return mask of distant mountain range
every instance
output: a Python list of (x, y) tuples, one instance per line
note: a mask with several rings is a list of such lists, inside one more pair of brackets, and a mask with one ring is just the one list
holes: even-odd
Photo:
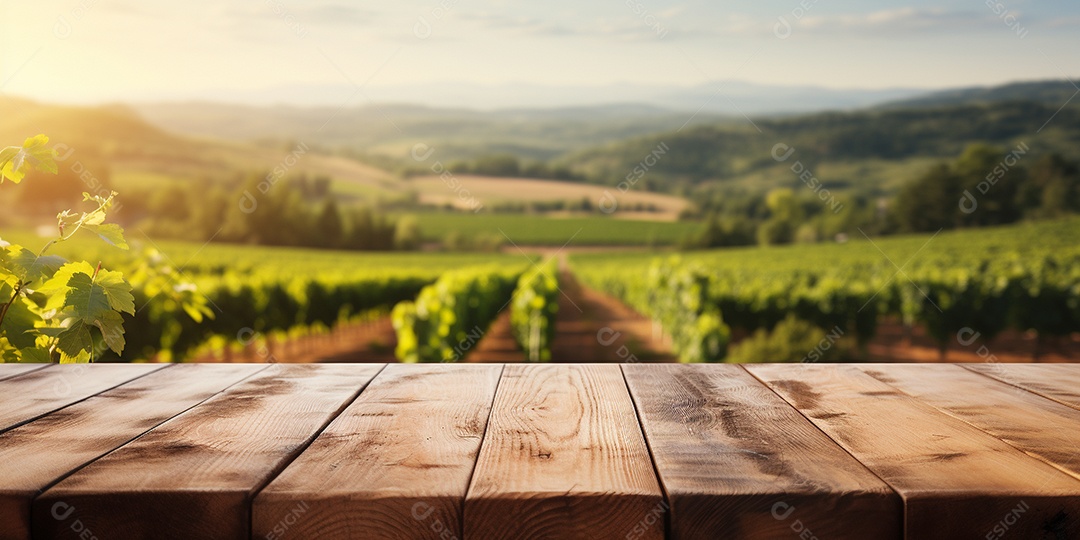
[(570, 110), (611, 106), (615, 104), (631, 104), (678, 112), (702, 112), (715, 115), (740, 116), (788, 115), (826, 110), (849, 110), (876, 106), (950, 104), (978, 101), (995, 101), (1033, 98), (1052, 100), (1072, 94), (1077, 89), (1068, 81), (1017, 82), (998, 86), (934, 90), (919, 88), (851, 89), (802, 86), (769, 85), (729, 80), (690, 86), (624, 84), (600, 86), (549, 86), (533, 84), (508, 84), (492, 85), (457, 83), (434, 83), (413, 85), (356, 88), (348, 85), (292, 85), (245, 92), (216, 92), (171, 102), (189, 102), (239, 104), (255, 107), (289, 106), (301, 109), (333, 109), (371, 106), (412, 105), (428, 109), (465, 109), (488, 112), (511, 109), (553, 109)]
[(231, 92), (209, 93), (191, 101), (225, 102), (261, 106), (288, 104), (303, 107), (321, 107), (360, 106), (374, 104), (416, 104), (431, 108), (468, 109), (487, 111), (506, 109), (560, 109), (604, 106), (621, 103), (639, 104), (675, 111), (696, 111), (724, 115), (754, 115), (796, 113), (832, 109), (851, 109), (928, 94), (928, 90), (915, 88), (875, 89), (839, 89), (811, 86), (764, 85), (739, 81), (715, 81), (688, 87), (665, 85), (617, 84), (601, 86), (552, 86), (522, 83), (490, 85), (459, 83), (432, 83), (413, 85), (356, 88), (348, 85), (291, 85), (241, 93)]
[[(1076, 90), (1069, 81), (1042, 81), (934, 92), (905, 89), (875, 91), (769, 87), (744, 83), (717, 83), (720, 93), (711, 86), (680, 90), (634, 86), (605, 89), (579, 89), (578, 101), (598, 101), (594, 105), (506, 108), (487, 110), (461, 107), (447, 108), (394, 104), (420, 98), (420, 94), (465, 95), (477, 86), (401, 89), (388, 104), (365, 103), (348, 107), (320, 107), (237, 105), (208, 102), (138, 104), (131, 106), (152, 124), (172, 132), (222, 139), (253, 140), (300, 140), (329, 147), (344, 148), (402, 159), (417, 142), (437, 149), (439, 160), (461, 159), (496, 153), (513, 154), (525, 159), (544, 160), (623, 140), (706, 125), (748, 125), (743, 115), (762, 120), (799, 117), (823, 112), (852, 113), (910, 108), (974, 105), (1011, 101), (1025, 101), (1056, 108), (1066, 102)], [(535, 87), (499, 87), (509, 95), (520, 94), (522, 101), (531, 101)], [(551, 103), (571, 98), (561, 90), (548, 96)]]
[(1070, 80), (1052, 80), (1047, 81), (1017, 82), (998, 86), (962, 88), (929, 93), (925, 95), (903, 99), (883, 104), (883, 108), (912, 108), (966, 105), (981, 105), (1012, 101), (1029, 101), (1057, 107), (1062, 106), (1080, 92), (1080, 88)]
[[(183, 177), (220, 176), (273, 164), (284, 151), (302, 142), (315, 153), (344, 155), (331, 164), (312, 160), (319, 170), (344, 171), (371, 189), (385, 189), (395, 172), (496, 154), (510, 154), (525, 162), (540, 161), (567, 168), (592, 182), (617, 183), (662, 144), (669, 149), (648, 174), (652, 189), (667, 191), (714, 183), (755, 190), (798, 183), (789, 163), (778, 163), (770, 152), (780, 142), (796, 150), (792, 156), (831, 187), (885, 194), (939, 160), (953, 157), (973, 142), (1012, 147), (1023, 141), (1035, 155), (1057, 151), (1074, 159), (1080, 157), (1080, 98), (1063, 107), (1078, 92), (1070, 81), (1039, 81), (902, 96), (877, 95), (882, 102), (852, 110), (829, 109), (797, 114), (750, 114), (753, 124), (740, 114), (679, 110), (646, 103), (606, 104), (570, 107), (483, 110), (386, 104), (342, 107), (257, 106), (199, 102), (74, 107), (49, 105), (14, 99), (0, 101), (1, 133), (6, 141), (17, 141), (32, 133), (44, 133), (78, 150), (78, 158), (118, 164), (116, 170), (142, 170), (176, 176), (176, 163), (184, 163)], [(822, 102), (821, 95), (788, 93), (788, 102)], [(424, 159), (414, 158), (417, 145), (423, 145)]]

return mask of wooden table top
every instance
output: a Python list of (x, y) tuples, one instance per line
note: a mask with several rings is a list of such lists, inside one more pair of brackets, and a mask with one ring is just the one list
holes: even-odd
[(1001, 539), (1080, 538), (1080, 365), (1018, 364), (707, 365), (635, 364), (423, 365), (145, 364), (141, 365), (0, 365), (0, 538), (130, 539), (134, 538), (573, 539)]

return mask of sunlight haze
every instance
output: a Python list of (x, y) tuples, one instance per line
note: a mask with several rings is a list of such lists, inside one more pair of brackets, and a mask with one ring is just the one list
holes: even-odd
[(56, 102), (168, 101), (193, 99), (266, 104), (335, 105), (393, 101), (478, 107), (567, 105), (576, 102), (651, 102), (650, 96), (697, 86), (736, 81), (773, 86), (804, 86), (851, 89), (931, 89), (1067, 77), (1079, 71), (1069, 39), (1080, 28), (1080, 5), (1067, 1), (827, 2), (732, 2), (621, 0), (585, 3), (565, 1), (525, 4), (496, 1), (432, 0), (369, 2), (267, 0), (263, 1), (156, 3), (115, 0), (4, 2), (0, 37), (0, 93)]

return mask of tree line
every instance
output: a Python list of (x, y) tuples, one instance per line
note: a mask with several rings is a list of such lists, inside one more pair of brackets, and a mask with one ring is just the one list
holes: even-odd
[(873, 236), (1011, 224), (1021, 220), (1050, 219), (1080, 212), (1080, 163), (1056, 153), (1034, 156), (1025, 143), (1012, 148), (1004, 148), (981, 144), (971, 145), (956, 158), (939, 163), (901, 187), (895, 197), (889, 198), (883, 193), (864, 190), (826, 197), (804, 186), (777, 189), (764, 193), (719, 188), (698, 192), (696, 206), (684, 214), (684, 218), (702, 219), (706, 223), (701, 234), (684, 242), (685, 248), (784, 244), (840, 239), (857, 231)]
[[(332, 191), (329, 177), (298, 175), (270, 181), (273, 177), (266, 173), (237, 174), (229, 181), (194, 180), (183, 182), (176, 181), (128, 187), (117, 198), (115, 219), (124, 226), (138, 228), (152, 237), (205, 242), (210, 241), (276, 246), (298, 246), (328, 249), (364, 250), (409, 250), (419, 248), (422, 234), (413, 218), (392, 219), (374, 206), (342, 203)], [(59, 205), (76, 203), (88, 188), (77, 172), (62, 167), (57, 175), (38, 175), (19, 195), (21, 204), (31, 215)], [(109, 168), (95, 164), (96, 181), (109, 186)]]

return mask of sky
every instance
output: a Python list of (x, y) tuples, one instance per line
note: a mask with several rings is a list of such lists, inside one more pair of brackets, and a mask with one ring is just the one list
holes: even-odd
[(860, 1), (840, 0), (731, 1), (687, 0), (546, 0), (542, 2), (512, 2), (500, 0), (243, 0), (170, 2), (125, 0), (0, 0), (0, 93), (53, 102), (82, 103), (203, 99), (237, 102), (271, 99), (299, 104), (331, 104), (340, 101), (438, 95), (445, 89), (483, 87), (510, 89), (513, 85), (552, 89), (640, 87), (677, 88), (724, 81), (850, 89), (923, 88), (932, 89), (1080, 76), (1080, 3), (1073, 0)]

